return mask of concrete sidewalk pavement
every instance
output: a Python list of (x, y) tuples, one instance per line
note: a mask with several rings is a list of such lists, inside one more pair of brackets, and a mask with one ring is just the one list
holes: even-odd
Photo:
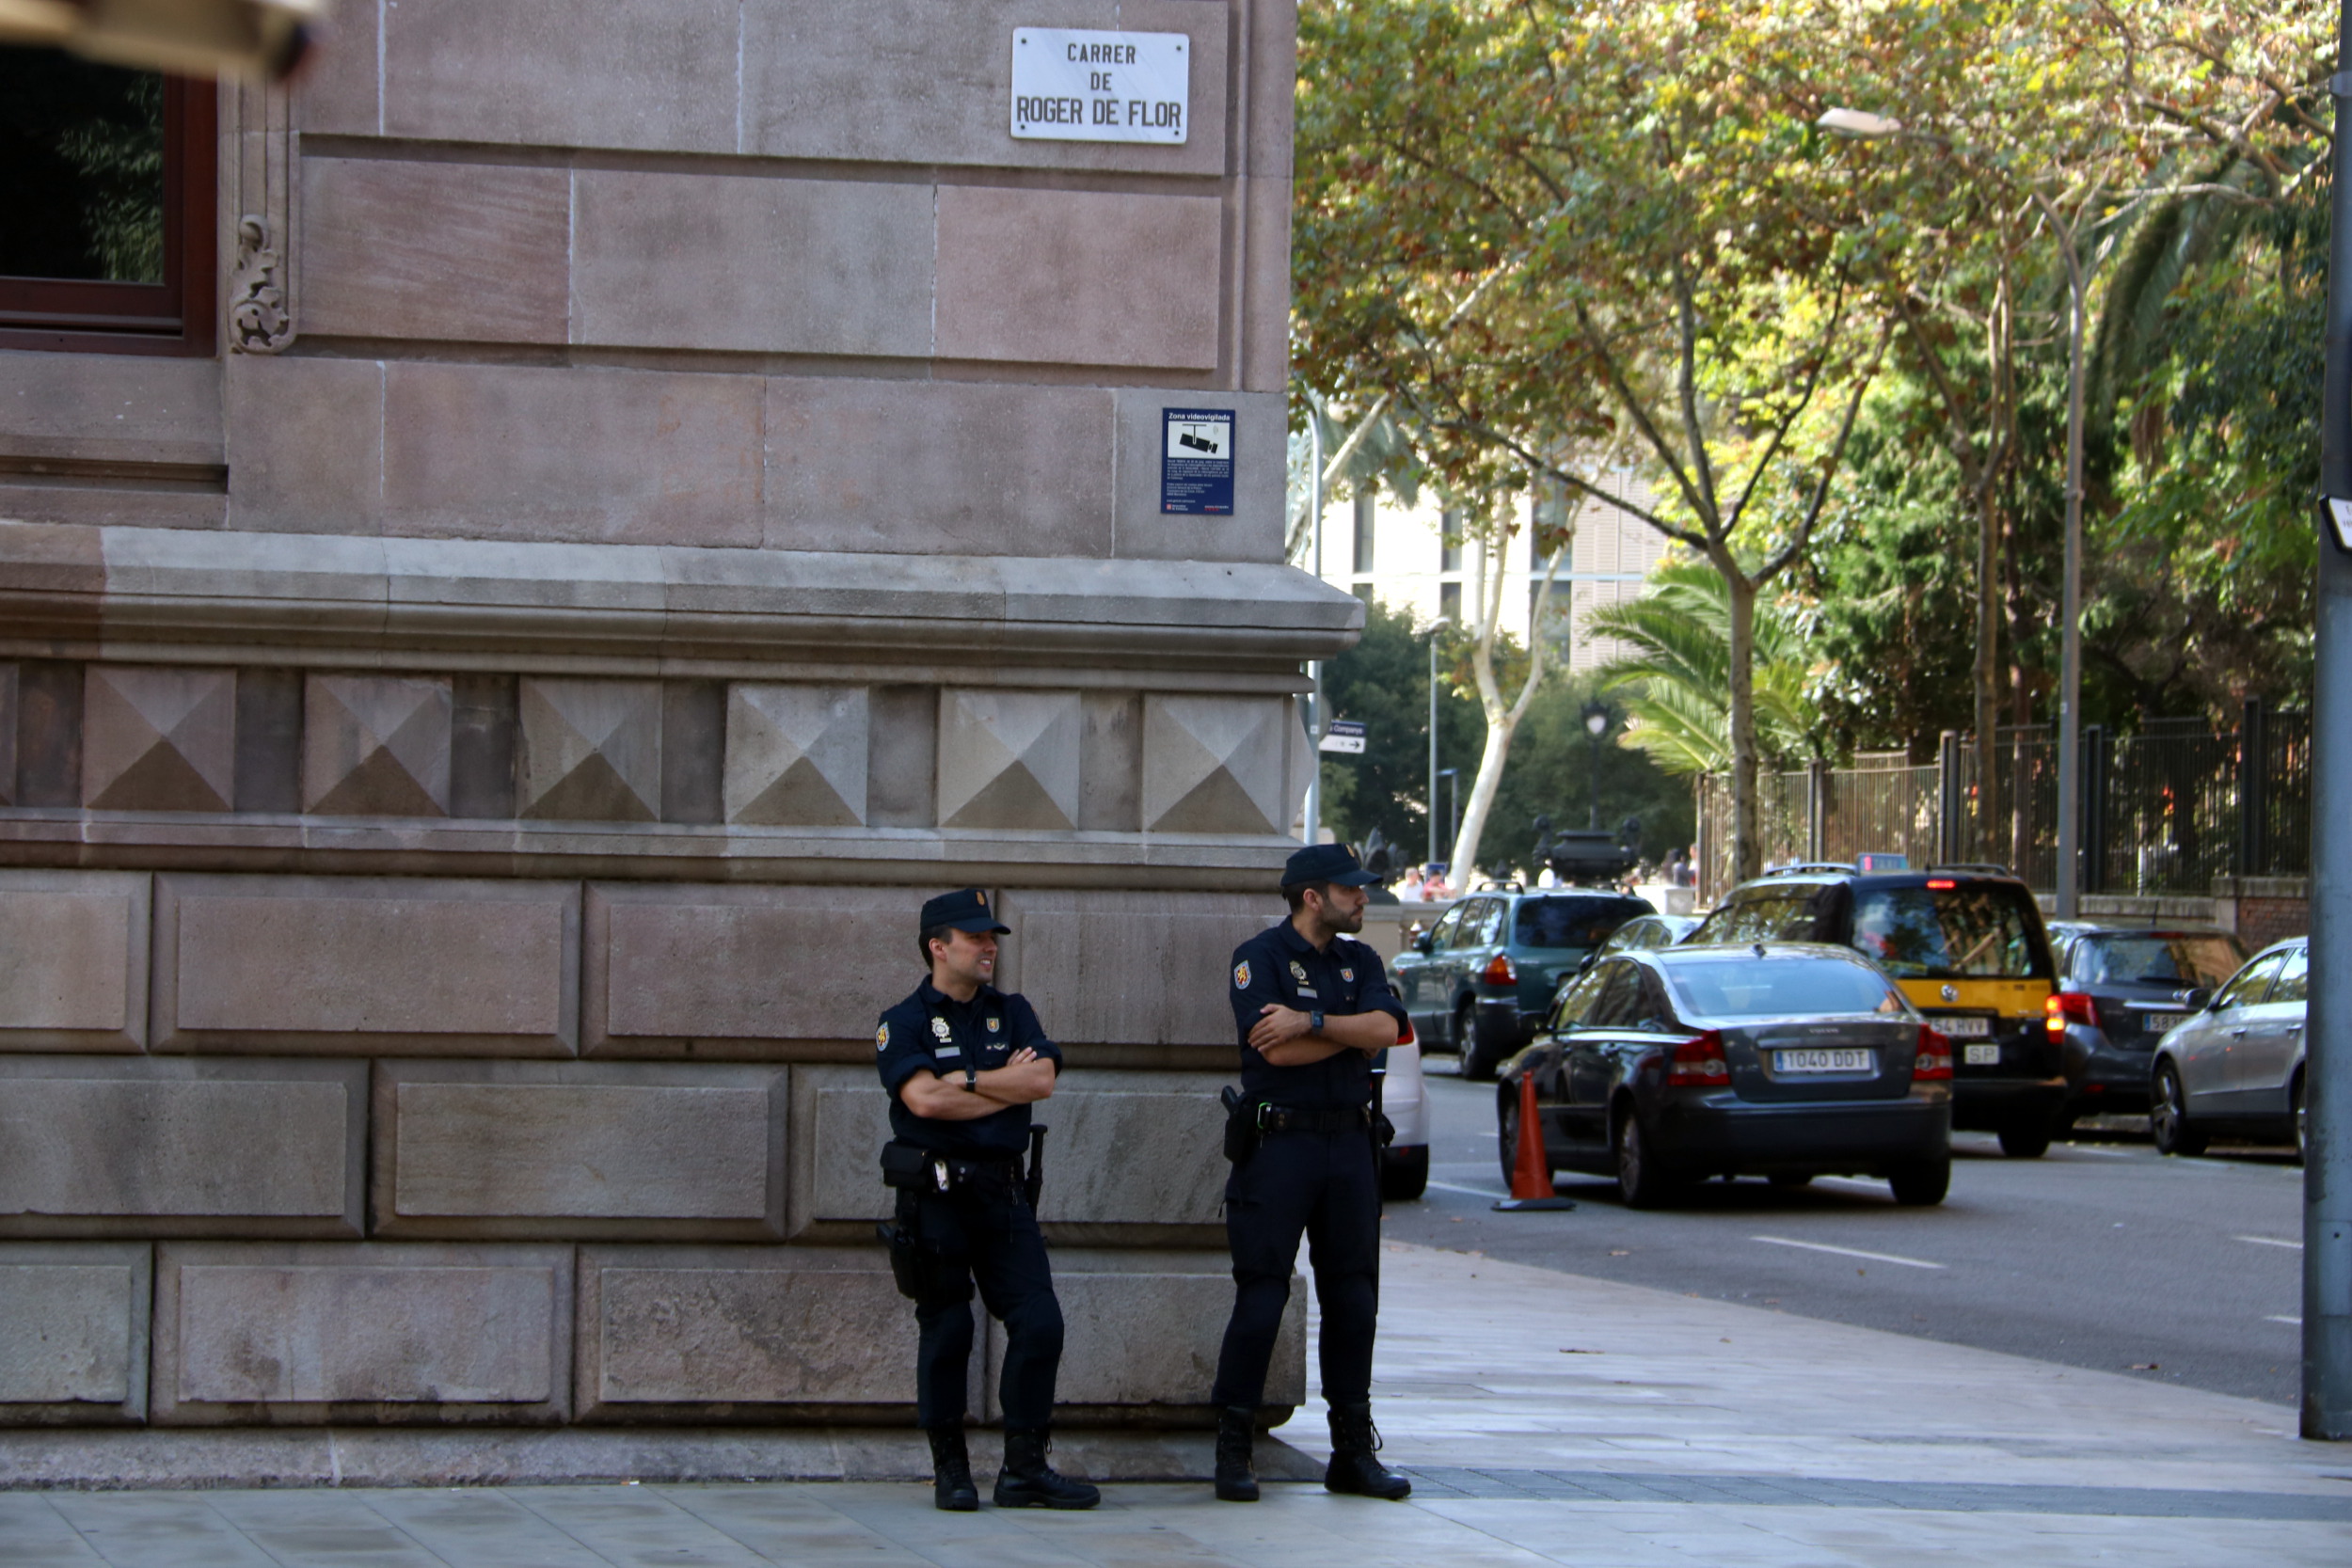
[[(1328, 1497), (1313, 1484), (1273, 1484), (1256, 1507), (1215, 1504), (1201, 1483), (1114, 1483), (1097, 1513), (936, 1514), (923, 1487), (886, 1482), (0, 1494), (0, 1565), (563, 1568), (644, 1564), (1170, 1565), (1663, 1565), (2205, 1563), (2232, 1557), (2284, 1565), (2352, 1562), (2352, 1450), (2295, 1440), (2291, 1412), (2270, 1405), (1451, 1253), (1392, 1244), (1386, 1253), (1376, 1405), (1390, 1462), (1415, 1473), (1416, 1496), (1403, 1506)], [(1309, 1407), (1281, 1434), (1319, 1456), (1321, 1410)], [(1074, 1433), (1064, 1453), (1073, 1466), (1113, 1455)]]

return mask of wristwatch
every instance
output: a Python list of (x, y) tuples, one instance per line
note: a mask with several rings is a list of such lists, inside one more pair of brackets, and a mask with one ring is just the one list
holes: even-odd
[(1311, 1031), (1320, 1033), (1324, 1028), (1326, 1016), (1321, 1010), (1310, 1012), (1309, 1016), (1310, 1020)]

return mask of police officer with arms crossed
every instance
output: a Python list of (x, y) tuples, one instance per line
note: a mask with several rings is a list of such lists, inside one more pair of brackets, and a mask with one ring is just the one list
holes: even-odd
[(999, 936), (1009, 931), (993, 916), (985, 892), (969, 889), (930, 899), (920, 912), (920, 948), (930, 976), (882, 1016), (876, 1035), (880, 1077), (891, 1099), (892, 1141), (883, 1151), (884, 1180), (897, 1191), (898, 1219), (890, 1248), (900, 1289), (916, 1301), (918, 1412), (932, 1449), (936, 1506), (966, 1512), (978, 1507), (964, 1440), (966, 1372), (975, 1332), (970, 1302), (976, 1282), (987, 1310), (1005, 1324), (1008, 1343), (999, 1390), (1006, 1424), (1004, 1465), (993, 1490), (995, 1505), (1086, 1509), (1101, 1500), (1095, 1486), (1059, 1476), (1047, 1462), (1049, 1428), (1065, 1328), (1021, 1159), (1032, 1127), (1030, 1106), (1053, 1094), (1061, 1056), (1025, 999), (993, 988)]
[(1217, 1498), (1254, 1502), (1260, 1491), (1251, 1467), (1252, 1433), (1302, 1234), (1308, 1239), (1322, 1316), (1319, 1356), (1333, 1448), (1324, 1484), (1331, 1491), (1401, 1500), (1411, 1483), (1380, 1465), (1369, 1401), (1376, 1311), (1379, 1199), (1372, 1059), (1400, 1038), (1406, 1021), (1375, 950), (1344, 935), (1361, 929), (1367, 885), (1375, 881), (1343, 844), (1305, 847), (1289, 858), (1282, 881), (1291, 917), (1244, 942), (1233, 954), (1230, 993), (1240, 1040), (1242, 1085), (1228, 1132), (1227, 1225), (1237, 1289), (1212, 1397), (1220, 1413), (1214, 1478)]

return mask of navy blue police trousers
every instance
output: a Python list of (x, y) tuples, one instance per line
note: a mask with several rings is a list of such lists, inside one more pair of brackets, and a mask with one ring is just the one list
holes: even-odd
[(1227, 1184), (1227, 1227), (1236, 1289), (1235, 1306), (1223, 1340), (1212, 1401), (1220, 1407), (1259, 1405), (1262, 1399), (1302, 1235), (1307, 1242), (1321, 1313), (1319, 1357), (1324, 1397), (1334, 1405), (1368, 1402), (1377, 1307), (1378, 1178), (1371, 1141), (1363, 1128), (1330, 1132), (1289, 1132), (1266, 1134), (1249, 1159), (1236, 1166)]
[(958, 1425), (966, 1418), (966, 1382), (976, 1326), (964, 1280), (976, 1285), (982, 1305), (1006, 1327), (1007, 1348), (998, 1396), (1008, 1431), (1042, 1431), (1050, 1422), (1065, 1325), (1053, 1288), (1042, 1235), (1025, 1198), (1006, 1183), (975, 1182), (943, 1195), (926, 1193), (919, 1197), (919, 1235), (952, 1289), (918, 1305), (918, 1417), (925, 1429)]

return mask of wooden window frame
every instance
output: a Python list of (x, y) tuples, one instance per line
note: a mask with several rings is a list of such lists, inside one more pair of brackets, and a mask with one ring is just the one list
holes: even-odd
[(215, 352), (217, 277), (216, 200), (218, 88), (210, 81), (167, 76), (164, 86), (164, 248), (167, 277), (160, 284), (0, 277), (0, 349), (209, 357)]

